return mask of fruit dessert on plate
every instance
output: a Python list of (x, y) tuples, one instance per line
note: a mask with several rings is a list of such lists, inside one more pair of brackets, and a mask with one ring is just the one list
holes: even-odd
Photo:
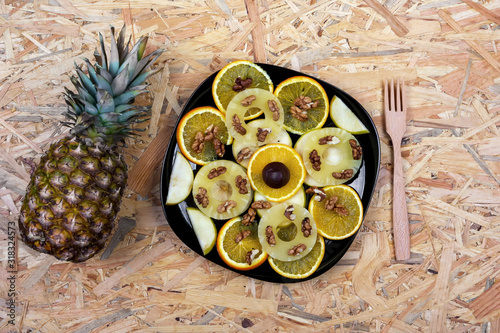
[(176, 134), (178, 149), (169, 176), (167, 205), (185, 204), (187, 215), (203, 254), (212, 257), (214, 252), (227, 267), (244, 272), (259, 270), (293, 280), (305, 279), (313, 275), (324, 262), (327, 251), (333, 244), (353, 236), (360, 229), (364, 212), (363, 204), (356, 190), (348, 185), (356, 178), (363, 164), (364, 155), (358, 136), (369, 133), (368, 129), (350, 108), (336, 95), (329, 97), (321, 83), (313, 78), (301, 75), (282, 77), (276, 83), (259, 64), (241, 60), (230, 63), (215, 75), (211, 87), (214, 105), (198, 106), (185, 112), (178, 124)]

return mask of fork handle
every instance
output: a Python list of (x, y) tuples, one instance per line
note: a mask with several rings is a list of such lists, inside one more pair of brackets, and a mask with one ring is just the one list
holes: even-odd
[(401, 142), (393, 142), (394, 151), (393, 190), (393, 228), (396, 260), (406, 260), (410, 258), (410, 245), (409, 224), (406, 200), (405, 187), (403, 175), (401, 151)]

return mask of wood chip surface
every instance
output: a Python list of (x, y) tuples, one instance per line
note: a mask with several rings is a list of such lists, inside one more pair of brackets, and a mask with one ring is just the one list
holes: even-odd
[[(7, 0), (0, 2), (0, 284), (0, 332), (48, 332), (500, 332), (500, 1), (467, 0), (348, 0), (244, 0), (109, 1), (93, 0)], [(332, 83), (356, 98), (369, 111), (380, 134), (382, 156), (378, 183), (364, 223), (349, 251), (336, 266), (314, 280), (293, 284), (275, 284), (249, 278), (213, 264), (186, 247), (173, 232), (162, 213), (159, 188), (162, 157), (180, 112), (195, 88), (210, 74), (236, 59), (246, 59), (295, 69)], [(65, 136), (69, 130), (61, 125), (66, 108), (62, 94), (71, 84), (69, 75), (74, 74), (74, 63), (81, 65), (84, 57), (92, 59), (100, 31), (109, 38), (109, 26), (121, 27), (125, 22), (133, 41), (147, 34), (150, 38), (148, 50), (165, 49), (157, 62), (158, 74), (149, 80), (150, 92), (137, 99), (137, 103), (152, 106), (152, 116), (139, 137), (129, 140), (125, 155), (131, 176), (118, 218), (134, 218), (136, 226), (123, 236), (107, 258), (96, 257), (82, 264), (62, 262), (18, 244), (15, 327), (10, 324), (5, 301), (9, 291), (7, 263), (8, 223), (16, 220), (33, 163), (37, 162), (50, 144)], [(392, 145), (383, 125), (383, 80), (402, 77), (407, 82), (408, 128), (403, 143), (403, 158), (411, 237), (411, 258), (406, 262), (395, 261), (392, 233)]]

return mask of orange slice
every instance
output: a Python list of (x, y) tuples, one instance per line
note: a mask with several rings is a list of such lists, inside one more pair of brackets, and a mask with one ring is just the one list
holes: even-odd
[(238, 270), (251, 270), (261, 265), (267, 260), (268, 254), (262, 248), (258, 236), (258, 224), (256, 223), (246, 226), (241, 223), (242, 217), (236, 217), (227, 221), (220, 230), (217, 237), (217, 250), (222, 260), (229, 266)]
[[(338, 185), (328, 186), (323, 188), (327, 197), (319, 202), (318, 195), (314, 195), (309, 204), (309, 210), (315, 220), (319, 235), (332, 240), (339, 240), (347, 238), (355, 234), (360, 227), (363, 220), (363, 206), (360, 198), (356, 191), (348, 185)], [(327, 209), (326, 204), (328, 200), (337, 197), (334, 209)]]
[[(214, 145), (214, 139), (204, 139), (198, 140), (200, 135), (205, 138), (210, 131), (217, 128), (215, 138), (219, 140), (224, 145), (231, 144), (232, 139), (225, 124), (225, 117), (217, 108), (208, 107), (198, 107), (186, 113), (180, 121), (176, 132), (176, 136), (179, 147), (184, 156), (192, 162), (200, 165), (204, 165), (219, 158)], [(200, 147), (199, 143), (203, 143), (203, 147)]]
[[(214, 101), (217, 107), (224, 114), (229, 103), (233, 98), (239, 92), (249, 88), (260, 88), (268, 91), (273, 92), (274, 86), (271, 79), (265, 70), (253, 62), (246, 60), (239, 60), (230, 63), (220, 70), (214, 79), (212, 86), (212, 93)], [(258, 109), (246, 111), (245, 120), (253, 119), (259, 116), (263, 111)]]
[(282, 81), (276, 88), (274, 93), (280, 101), (284, 110), (285, 115), (284, 124), (284, 128), (293, 133), (301, 135), (311, 130), (322, 127), (325, 123), (329, 114), (329, 104), (328, 97), (324, 89), (319, 82), (311, 78), (304, 76), (295, 76)]
[(306, 174), (306, 170), (301, 157), (292, 147), (282, 144), (268, 144), (255, 151), (249, 161), (247, 171), (248, 178), (253, 189), (259, 192), (263, 195), (270, 201), (281, 202), (293, 197), (303, 185)]
[(285, 277), (293, 279), (302, 279), (308, 277), (314, 273), (320, 265), (323, 259), (325, 252), (325, 243), (322, 236), (318, 235), (316, 242), (312, 250), (304, 257), (295, 261), (281, 261), (271, 257), (267, 258), (271, 267), (279, 274)]

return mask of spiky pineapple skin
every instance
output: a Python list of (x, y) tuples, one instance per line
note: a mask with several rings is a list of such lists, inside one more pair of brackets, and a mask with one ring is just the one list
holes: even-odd
[(127, 180), (127, 167), (121, 155), (114, 147), (99, 147), (72, 136), (60, 140), (52, 145), (42, 158), (32, 175), (20, 210), (19, 227), (21, 239), (29, 246), (37, 251), (50, 254), (61, 260), (81, 262), (91, 258), (103, 248), (112, 232)]

